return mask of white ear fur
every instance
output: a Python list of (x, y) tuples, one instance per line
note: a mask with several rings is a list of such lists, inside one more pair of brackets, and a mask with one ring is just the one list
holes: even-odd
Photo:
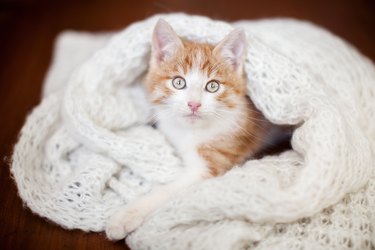
[(155, 27), (153, 32), (152, 43), (152, 55), (153, 59), (157, 62), (163, 61), (168, 59), (172, 57), (176, 50), (183, 47), (182, 41), (177, 35), (169, 24), (163, 19), (159, 19)]
[(234, 67), (235, 70), (242, 70), (246, 46), (246, 36), (244, 30), (241, 28), (237, 28), (231, 32), (214, 48), (213, 53), (218, 53), (225, 60)]

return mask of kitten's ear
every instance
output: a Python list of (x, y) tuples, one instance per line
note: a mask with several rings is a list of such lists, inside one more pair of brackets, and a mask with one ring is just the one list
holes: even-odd
[(155, 27), (153, 32), (152, 43), (152, 55), (154, 59), (158, 62), (166, 60), (172, 57), (177, 50), (183, 47), (182, 41), (177, 35), (169, 24), (163, 19), (159, 19)]
[(244, 30), (241, 28), (237, 28), (231, 32), (214, 48), (213, 53), (219, 55), (230, 64), (234, 67), (235, 70), (242, 71), (244, 59), (246, 42), (246, 36)]

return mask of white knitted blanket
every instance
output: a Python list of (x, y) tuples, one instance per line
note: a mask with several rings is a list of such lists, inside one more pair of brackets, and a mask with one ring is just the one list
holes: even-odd
[[(294, 20), (278, 19), (240, 22), (231, 24), (200, 17), (181, 14), (162, 15), (170, 23), (179, 35), (190, 39), (212, 43), (218, 42), (235, 26), (245, 27), (248, 38), (247, 57), (245, 67), (248, 79), (248, 91), (255, 104), (272, 122), (280, 124), (299, 124), (292, 138), (293, 149), (280, 155), (249, 161), (242, 166), (233, 169), (223, 176), (206, 181), (193, 187), (157, 211), (136, 231), (126, 239), (130, 247), (136, 249), (337, 249), (370, 249), (375, 246), (375, 74), (374, 65), (349, 45), (328, 32), (311, 24)], [(183, 166), (179, 157), (158, 130), (147, 125), (150, 109), (141, 86), (141, 78), (147, 71), (152, 30), (160, 15), (132, 25), (115, 35), (107, 34), (96, 35), (70, 32), (63, 33), (58, 39), (53, 63), (46, 79), (42, 102), (28, 117), (15, 147), (11, 169), (22, 199), (32, 211), (69, 229), (77, 228), (87, 231), (102, 231), (109, 216), (121, 205), (147, 192), (155, 185), (171, 181)]]

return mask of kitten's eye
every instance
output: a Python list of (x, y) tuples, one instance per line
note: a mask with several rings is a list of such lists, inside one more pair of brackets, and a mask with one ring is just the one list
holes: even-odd
[(186, 83), (184, 78), (180, 77), (175, 77), (172, 81), (172, 85), (177, 89), (182, 89), (186, 87)]
[(218, 82), (214, 81), (209, 81), (211, 82), (208, 82), (205, 89), (207, 89), (205, 90), (211, 93), (217, 92), (218, 91), (220, 86)]

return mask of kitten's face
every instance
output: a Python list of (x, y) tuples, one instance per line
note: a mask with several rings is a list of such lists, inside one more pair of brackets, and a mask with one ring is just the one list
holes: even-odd
[(157, 115), (169, 119), (182, 125), (198, 127), (225, 119), (231, 113), (243, 108), (243, 100), (246, 95), (245, 79), (243, 73), (243, 53), (245, 40), (243, 32), (239, 31), (232, 32), (220, 43), (216, 47), (206, 44), (200, 44), (188, 41), (182, 42), (167, 23), (161, 20), (155, 27), (153, 39), (151, 64), (146, 80), (146, 84), (151, 101), (155, 104)]

